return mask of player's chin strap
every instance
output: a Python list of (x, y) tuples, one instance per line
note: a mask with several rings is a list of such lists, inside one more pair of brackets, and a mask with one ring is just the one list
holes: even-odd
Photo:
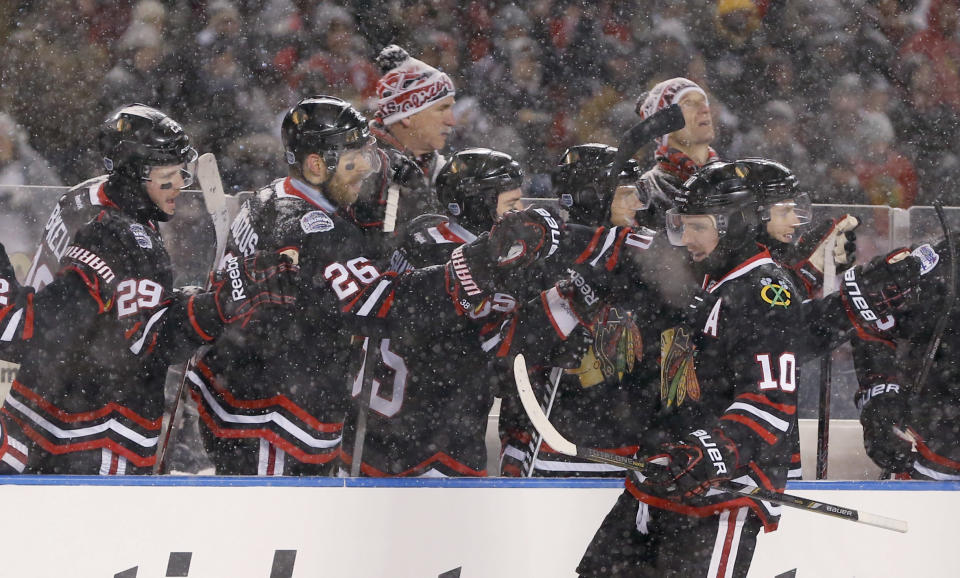
[[(524, 357), (519, 353), (514, 360), (514, 373), (517, 390), (523, 406), (532, 423), (543, 439), (552, 449), (569, 456), (577, 457), (600, 463), (612, 464), (629, 470), (643, 471), (648, 463), (639, 459), (626, 457), (590, 448), (579, 447), (562, 436), (552, 425), (543, 411), (531, 387)], [(731, 482), (726, 482), (716, 487), (721, 491), (748, 496), (755, 499), (860, 523), (905, 533), (907, 532), (907, 522), (788, 494), (770, 491), (759, 487), (743, 485)]]
[(934, 204), (934, 208), (944, 235), (948, 250), (950, 262), (949, 275), (949, 283), (946, 296), (943, 301), (943, 306), (925, 353), (920, 371), (912, 385), (911, 392), (913, 396), (919, 396), (924, 388), (935, 357), (940, 345), (945, 328), (956, 297), (957, 271), (957, 256), (953, 237), (946, 222), (945, 214), (941, 200), (937, 200)]

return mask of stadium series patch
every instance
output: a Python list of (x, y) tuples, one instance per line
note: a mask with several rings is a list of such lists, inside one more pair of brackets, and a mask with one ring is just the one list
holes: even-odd
[(936, 267), (940, 259), (939, 255), (930, 244), (922, 244), (912, 251), (911, 253), (921, 261), (921, 275), (925, 275)]
[(133, 234), (138, 245), (142, 248), (148, 249), (152, 248), (152, 242), (143, 225), (138, 223), (130, 224), (130, 229)]
[(312, 211), (303, 215), (300, 220), (302, 230), (306, 233), (326, 232), (333, 229), (335, 225), (331, 218), (324, 211)]

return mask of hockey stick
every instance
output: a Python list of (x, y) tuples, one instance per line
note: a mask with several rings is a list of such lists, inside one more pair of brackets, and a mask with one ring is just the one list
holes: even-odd
[[(625, 457), (589, 448), (581, 448), (563, 437), (549, 422), (542, 410), (531, 387), (523, 354), (518, 354), (514, 361), (514, 375), (518, 393), (524, 408), (534, 426), (552, 448), (564, 454), (602, 463), (609, 463), (632, 470), (642, 472), (648, 466), (645, 461)], [(753, 486), (749, 486), (727, 482), (717, 487), (724, 492), (734, 493), (781, 505), (904, 533), (907, 532), (907, 522), (834, 505), (802, 497), (774, 492)]]
[(943, 304), (942, 312), (939, 316), (924, 356), (921, 368), (912, 386), (912, 395), (919, 395), (925, 386), (927, 378), (938, 350), (955, 300), (957, 277), (956, 249), (953, 237), (946, 222), (942, 201), (938, 200), (933, 204), (945, 238), (950, 258), (949, 285)]
[[(555, 367), (551, 372), (556, 372), (556, 376), (552, 380), (551, 386), (551, 391), (545, 413), (545, 417), (549, 418), (561, 380), (563, 376), (563, 368)], [(537, 429), (537, 439), (532, 453), (530, 459), (525, 477), (532, 477), (535, 470), (535, 463), (544, 439), (542, 434)]]
[[(830, 407), (832, 388), (832, 362), (833, 350), (831, 349), (821, 358), (820, 369), (820, 380), (817, 451), (816, 462), (816, 479), (826, 479), (828, 474), (828, 454), (830, 423)], [(824, 297), (835, 289), (836, 281), (836, 262), (834, 256), (834, 250), (838, 239), (831, 234), (830, 240), (825, 248), (824, 259), (824, 279), (822, 292)]]
[(622, 169), (638, 150), (655, 138), (684, 128), (685, 122), (681, 109), (678, 104), (673, 104), (640, 121), (628, 130), (620, 139), (608, 178), (607, 189), (611, 200), (617, 187), (619, 175)]
[[(214, 272), (219, 268), (225, 252), (227, 239), (230, 228), (230, 217), (216, 159), (212, 153), (205, 153), (197, 159), (197, 174), (205, 205), (215, 228), (216, 244), (216, 251), (211, 271)], [(157, 473), (164, 473), (169, 444), (174, 425), (182, 408), (182, 401), (186, 393), (187, 374), (193, 367), (200, 353), (199, 349), (185, 364), (178, 389), (169, 413), (169, 422), (159, 452), (156, 469)], [(208, 278), (206, 288), (210, 289), (210, 282)]]

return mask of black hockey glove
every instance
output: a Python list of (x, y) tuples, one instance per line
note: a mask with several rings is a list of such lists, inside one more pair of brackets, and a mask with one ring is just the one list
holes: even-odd
[(209, 336), (219, 335), (225, 325), (236, 323), (246, 324), (256, 309), (264, 305), (275, 305), (290, 306), (296, 302), (298, 267), (290, 255), (263, 251), (257, 253), (241, 262), (237, 257), (228, 258), (225, 268), (213, 275), (210, 291), (192, 298), (194, 316), (199, 327)]
[(23, 288), (17, 280), (15, 270), (6, 252), (4, 245), (0, 242), (0, 308), (4, 308), (14, 303), (28, 293), (32, 293), (33, 289), (29, 287)]
[(921, 265), (919, 259), (911, 254), (910, 249), (902, 248), (893, 251), (885, 256), (877, 256), (865, 265), (855, 267), (844, 272), (841, 281), (841, 297), (851, 322), (859, 329), (873, 325), (879, 320), (899, 309), (917, 301)]
[(493, 227), (490, 232), (490, 240), (498, 266), (502, 268), (509, 267), (522, 268), (553, 255), (559, 247), (563, 229), (563, 221), (552, 211), (543, 207), (530, 207), (524, 210), (507, 212)]
[(867, 455), (879, 466), (894, 473), (901, 473), (909, 470), (914, 461), (913, 444), (900, 429), (907, 422), (907, 412), (906, 395), (901, 393), (901, 385), (894, 383), (882, 383), (860, 391), (857, 396), (857, 404), (861, 409), (860, 422), (863, 427), (864, 445)]
[(712, 486), (730, 479), (738, 463), (736, 445), (720, 431), (716, 429), (709, 433), (701, 429), (690, 433), (680, 443), (670, 443), (662, 445), (663, 453), (647, 458), (649, 466), (642, 472), (632, 472), (635, 480), (664, 494), (682, 499), (689, 498), (703, 494)]
[(856, 235), (854, 231), (859, 225), (858, 219), (846, 213), (839, 218), (826, 220), (802, 235), (791, 252), (786, 266), (796, 272), (804, 284), (808, 295), (812, 295), (823, 287), (827, 246), (835, 239), (833, 258), (838, 272), (846, 270), (853, 265), (856, 255)]
[(557, 250), (562, 232), (562, 221), (545, 208), (529, 208), (522, 211), (512, 211), (505, 214), (490, 231), (479, 236), (476, 240), (455, 249), (448, 264), (448, 279), (456, 279), (456, 287), (448, 287), (448, 292), (457, 299), (465, 297), (471, 301), (484, 292), (490, 293), (507, 286), (512, 273), (550, 256)]

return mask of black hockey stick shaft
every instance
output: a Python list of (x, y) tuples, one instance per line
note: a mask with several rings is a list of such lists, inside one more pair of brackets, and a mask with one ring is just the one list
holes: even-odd
[(684, 128), (685, 121), (679, 105), (673, 104), (640, 121), (623, 134), (618, 145), (617, 153), (613, 161), (609, 177), (608, 191), (615, 191), (618, 183), (618, 175), (626, 164), (637, 152), (641, 148), (655, 138)]
[[(519, 353), (514, 360), (514, 374), (517, 390), (522, 404), (530, 420), (549, 446), (560, 453), (602, 463), (612, 464), (631, 470), (642, 472), (648, 467), (646, 461), (622, 456), (590, 448), (579, 447), (562, 436), (547, 419), (531, 387), (524, 357)], [(732, 482), (726, 482), (717, 486), (722, 491), (739, 494), (776, 504), (901, 532), (907, 532), (907, 522), (796, 496), (772, 491), (757, 487), (743, 485)]]
[(955, 301), (957, 278), (957, 260), (956, 249), (953, 236), (950, 231), (947, 223), (942, 201), (938, 200), (934, 204), (934, 208), (943, 231), (949, 254), (950, 262), (948, 290), (943, 302), (942, 311), (938, 317), (930, 340), (924, 355), (920, 371), (917, 375), (912, 387), (913, 395), (919, 395), (924, 388), (938, 350)]

